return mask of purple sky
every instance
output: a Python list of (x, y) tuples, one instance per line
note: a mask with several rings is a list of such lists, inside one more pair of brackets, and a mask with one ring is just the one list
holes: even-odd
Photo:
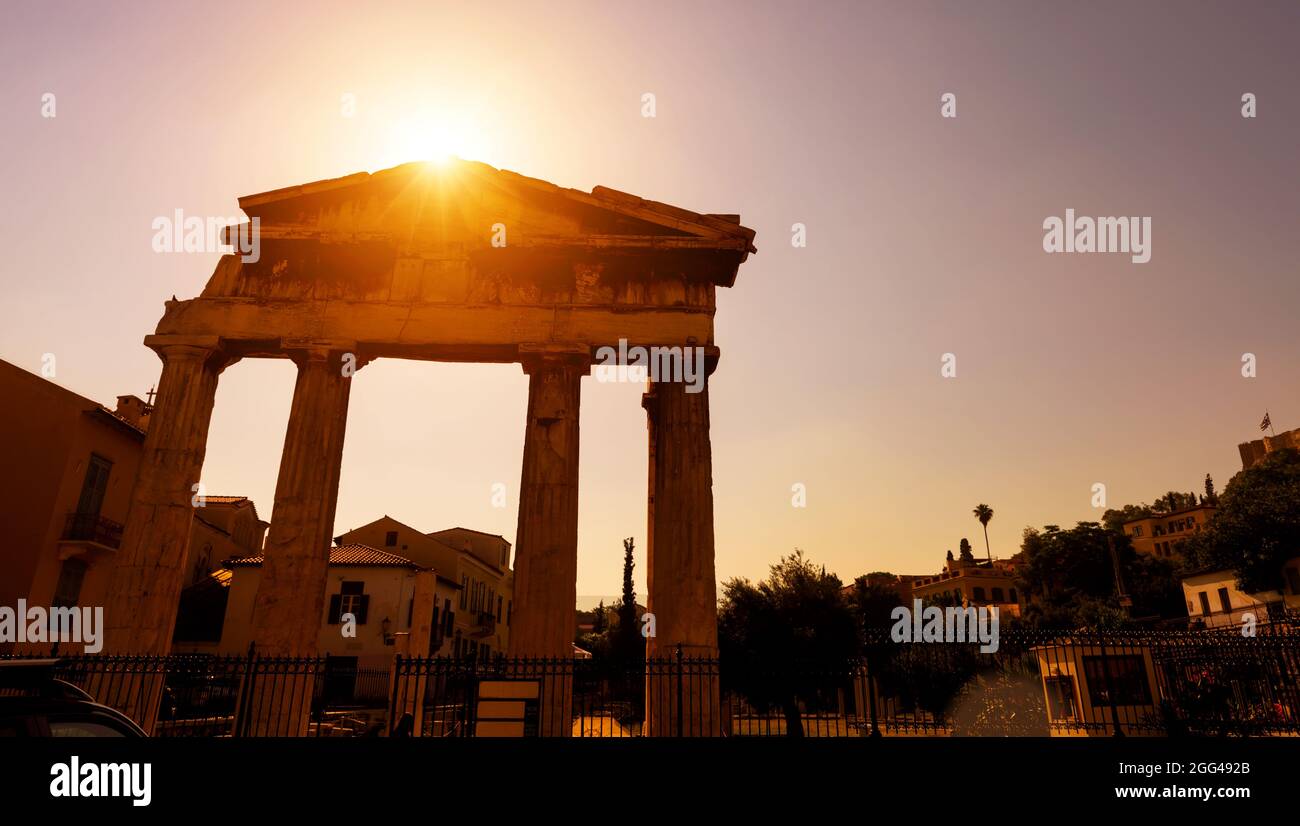
[[(153, 253), (151, 220), (172, 213), (235, 217), (237, 196), (419, 159), (424, 131), (437, 130), (458, 154), (582, 190), (600, 184), (700, 211), (739, 212), (760, 247), (719, 302), (717, 328), (723, 359), (712, 386), (718, 577), (757, 576), (796, 545), (846, 579), (873, 569), (932, 574), (964, 535), (983, 545), (971, 508), (987, 501), (994, 555), (1014, 554), (1024, 526), (1101, 518), (1089, 504), (1093, 482), (1106, 483), (1111, 506), (1154, 498), (1169, 489), (1199, 490), (1206, 471), (1222, 484), (1240, 467), (1235, 444), (1253, 438), (1266, 408), (1279, 430), (1300, 426), (1295, 225), (1300, 197), (1300, 5), (1253, 3), (817, 3), (811, 11), (790, 3), (308, 4), (230, 2), (181, 8), (171, 4), (8, 4), (0, 37), (0, 172), (5, 186), (0, 218), (13, 240), (3, 255), (0, 358), (39, 372), (43, 352), (57, 355), (58, 383), (102, 401), (150, 388), (160, 366), (142, 343), (171, 295), (194, 297), (213, 270), (217, 255)], [(518, 485), (527, 380), (518, 367), (377, 362), (355, 379), (337, 523), (341, 531), (386, 513), (428, 531), (460, 524), (515, 538), (515, 506), (492, 508), (491, 484)], [(645, 539), (645, 425), (637, 386), (584, 384), (579, 594), (616, 594), (624, 535)], [(204, 478), (210, 493), (252, 495), (268, 519), (294, 375), (288, 362), (242, 362), (222, 376)], [(1046, 255), (1041, 222), (1070, 208), (1089, 216), (1150, 216), (1152, 261), (1135, 266), (1126, 255)], [(942, 93), (957, 94), (958, 118), (940, 118)], [(808, 508), (791, 508), (791, 484), (807, 484)], [(792, 223), (808, 225), (808, 247), (790, 246)], [(1258, 118), (1240, 117), (1244, 92), (1258, 96)], [(1258, 378), (1240, 376), (1244, 352), (1257, 354)], [(957, 378), (939, 376), (944, 352), (957, 355)], [(657, 118), (641, 118), (642, 93), (656, 94)], [(57, 117), (40, 117), (43, 93), (57, 95)], [(341, 117), (340, 97), (356, 95), (357, 116)]]

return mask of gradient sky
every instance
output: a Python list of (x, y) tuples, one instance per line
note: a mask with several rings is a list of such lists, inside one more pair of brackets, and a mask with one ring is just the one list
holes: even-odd
[[(0, 220), (10, 237), (0, 267), (0, 357), (38, 373), (43, 352), (57, 355), (57, 383), (108, 404), (120, 393), (145, 394), (161, 367), (141, 341), (161, 317), (164, 298), (197, 296), (218, 255), (153, 253), (151, 221), (178, 208), (199, 216), (238, 216), (237, 196), (417, 160), (439, 149), (586, 191), (599, 184), (703, 212), (739, 212), (759, 247), (718, 301), (717, 338), (724, 357), (711, 385), (718, 577), (757, 576), (796, 546), (846, 580), (869, 570), (932, 574), (964, 535), (983, 550), (974, 505), (991, 504), (994, 555), (1014, 554), (1024, 526), (1092, 519), (1091, 484), (1106, 482), (1111, 506), (1199, 488), (1207, 471), (1222, 485), (1240, 466), (1235, 444), (1253, 438), (1266, 408), (1279, 431), (1300, 425), (1300, 291), (1294, 246), (1300, 194), (1300, 5), (1292, 3), (817, 3), (453, 3), (155, 4), (7, 4), (0, 36)], [(514, 537), (527, 382), (519, 367), (378, 361), (354, 379), (336, 528), (345, 531), (386, 513), (427, 531), (460, 525)], [(638, 387), (585, 380), (583, 387), (579, 594), (617, 594), (624, 536), (645, 540), (645, 424)], [(288, 361), (243, 361), (222, 375), (203, 478), (210, 494), (249, 494), (269, 519), (295, 371)], [(1142, 266), (1123, 255), (1045, 255), (1041, 222), (1070, 208), (1082, 214), (1151, 216), (1154, 255)], [(958, 95), (958, 118), (939, 117), (942, 93)], [(1258, 119), (1240, 117), (1242, 93), (1258, 95)], [(491, 484), (510, 488), (509, 508), (491, 507)], [(940, 378), (942, 353), (957, 355), (957, 379)], [(1242, 353), (1257, 354), (1258, 378), (1241, 378)], [(793, 483), (808, 485), (808, 508), (790, 507)], [(791, 223), (807, 224), (808, 247), (791, 247)], [(57, 94), (57, 118), (40, 117), (42, 93)], [(657, 118), (641, 117), (642, 93), (657, 95)], [(341, 117), (343, 94), (356, 95), (357, 115)]]

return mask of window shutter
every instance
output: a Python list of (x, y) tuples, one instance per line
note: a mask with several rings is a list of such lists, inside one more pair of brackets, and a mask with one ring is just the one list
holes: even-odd
[(362, 625), (366, 624), (370, 595), (363, 594), (359, 597), (357, 610), (356, 614), (357, 618), (357, 624)]
[(336, 625), (340, 623), (341, 604), (342, 594), (335, 594), (330, 597), (329, 609), (328, 613), (327, 624)]

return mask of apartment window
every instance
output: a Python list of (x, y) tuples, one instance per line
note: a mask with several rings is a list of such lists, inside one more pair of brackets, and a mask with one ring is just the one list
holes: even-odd
[(1218, 589), (1218, 595), (1222, 612), (1228, 612), (1232, 611), (1228, 588), (1226, 587), (1222, 587)]
[(983, 587), (973, 587), (973, 600), (976, 602), (985, 602), (985, 592)]
[(1201, 614), (1206, 615), (1210, 614), (1211, 612), (1209, 600), (1207, 592), (1198, 592), (1198, 597), (1201, 610)]
[(1146, 676), (1144, 658), (1140, 655), (1113, 655), (1109, 656), (1084, 656), (1083, 661), (1091, 702), (1094, 706), (1123, 705), (1130, 706), (1151, 704), (1150, 688)]
[(461, 587), (459, 599), (459, 608), (463, 610), (466, 608), (468, 596), (467, 594), (469, 587), (469, 576), (462, 574)]
[(1011, 588), (1009, 591), (1009, 602), (1014, 603), (1018, 603), (1017, 594), (1015, 589)]
[(1138, 537), (1142, 536), (1143, 531), (1141, 526), (1134, 526), (1132, 536)]
[(364, 593), (364, 583), (357, 581), (345, 581), (341, 583), (340, 593), (330, 596), (328, 624), (339, 624), (343, 614), (352, 614), (355, 618), (357, 626), (366, 624), (367, 619), (369, 596)]
[(72, 607), (78, 604), (79, 596), (87, 567), (87, 563), (80, 559), (70, 558), (62, 562), (53, 600), (53, 607)]
[(994, 603), (1003, 603), (1004, 601), (1003, 589), (995, 586), (992, 590), (992, 599)]
[(89, 460), (86, 473), (78, 502), (77, 513), (94, 516), (99, 516), (113, 463), (109, 460), (95, 454), (91, 454)]
[(451, 599), (445, 599), (443, 611), (443, 636), (450, 636), (453, 631), (455, 615), (452, 609)]
[(507, 603), (506, 624), (508, 628), (511, 622), (512, 604), (512, 600)]
[(496, 620), (499, 624), (502, 619), (503, 599), (500, 595), (496, 599)]
[(385, 538), (385, 547), (395, 547), (397, 544), (398, 533), (395, 531), (387, 531)]

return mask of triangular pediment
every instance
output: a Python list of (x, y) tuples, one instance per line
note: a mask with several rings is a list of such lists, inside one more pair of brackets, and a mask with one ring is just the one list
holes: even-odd
[(308, 238), (332, 236), (469, 244), (488, 238), (494, 225), (505, 225), (512, 245), (545, 243), (590, 238), (596, 243), (629, 244), (638, 239), (656, 239), (667, 248), (733, 250), (743, 256), (753, 251), (754, 231), (740, 225), (738, 216), (699, 213), (600, 186), (586, 193), (475, 162), (455, 160), (443, 164), (413, 163), (371, 173), (361, 173), (240, 197), (239, 204), (248, 216), (258, 218), (265, 238)]

